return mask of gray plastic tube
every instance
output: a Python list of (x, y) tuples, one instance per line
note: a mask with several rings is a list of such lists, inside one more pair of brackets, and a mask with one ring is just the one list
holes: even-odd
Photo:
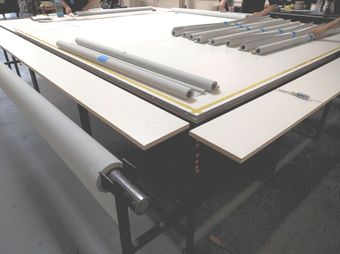
[(91, 41), (83, 38), (76, 38), (75, 42), (80, 45), (94, 50), (129, 63), (160, 74), (191, 85), (208, 91), (215, 91), (218, 89), (218, 85), (216, 81), (212, 80), (190, 73), (157, 63), (131, 54), (125, 53), (115, 49)]
[(4, 65), (0, 63), (0, 87), (23, 113), (34, 127), (64, 162), (105, 209), (107, 209), (110, 205), (100, 192), (103, 191), (101, 179), (99, 175), (100, 172), (109, 176), (129, 195), (128, 199), (134, 202), (133, 206), (137, 209), (137, 212), (142, 212), (141, 208), (146, 209), (149, 200), (123, 176), (118, 169), (122, 168), (122, 163), (114, 156), (72, 121), (68, 118), (53, 105)]
[(204, 24), (192, 25), (176, 27), (173, 28), (172, 33), (173, 36), (181, 36), (185, 33), (189, 31), (193, 32), (196, 31), (200, 31), (208, 29), (217, 28), (221, 28), (229, 26), (237, 25), (254, 23), (259, 21), (261, 20), (265, 20), (269, 18), (269, 16), (261, 16), (263, 17), (257, 16), (249, 16), (249, 17), (242, 19), (237, 20), (220, 22), (216, 23), (210, 23)]
[(245, 18), (250, 14), (231, 12), (226, 12), (210, 11), (193, 9), (179, 8), (171, 8), (172, 11), (178, 13), (184, 13), (197, 15), (208, 16), (226, 18), (237, 19), (241, 19)]
[(63, 41), (58, 41), (57, 46), (61, 49), (84, 58), (91, 61), (118, 72), (129, 77), (147, 84), (161, 90), (173, 95), (182, 99), (187, 100), (193, 97), (194, 93), (193, 89), (191, 89), (183, 85), (179, 82), (175, 80), (169, 79), (159, 74), (149, 71), (114, 58), (108, 56), (101, 53), (85, 47)]
[(292, 23), (282, 24), (270, 27), (262, 28), (245, 32), (237, 34), (226, 36), (225, 37), (216, 39), (215, 41), (221, 44), (225, 42), (226, 46), (231, 47), (237, 46), (242, 43), (243, 43), (245, 39), (249, 39), (249, 38), (253, 39), (258, 38), (263, 38), (282, 33), (287, 29), (291, 29), (294, 30), (294, 28), (299, 26), (300, 22), (296, 22), (297, 24)]
[(310, 41), (314, 40), (315, 38), (314, 34), (310, 33), (311, 34), (308, 34), (289, 39), (287, 40), (281, 41), (274, 43), (268, 44), (257, 48), (252, 52), (253, 54), (262, 55), (270, 53), (274, 51), (275, 51), (289, 47), (290, 47)]
[(279, 19), (281, 20), (270, 20), (270, 21), (254, 23), (249, 25), (244, 25), (232, 27), (231, 28), (219, 29), (193, 34), (192, 35), (194, 40), (199, 43), (205, 43), (209, 41), (209, 39), (216, 38), (214, 37), (219, 37), (231, 34), (239, 33), (243, 31), (247, 31), (254, 30), (264, 27), (282, 24), (285, 24), (289, 22), (289, 20), (283, 20)]
[(140, 11), (153, 10), (153, 7), (151, 6), (146, 6), (144, 7), (139, 7), (125, 8), (107, 9), (96, 10), (82, 11), (77, 11), (75, 14), (75, 15), (80, 16), (87, 16), (92, 15), (107, 14), (120, 13), (131, 12)]
[[(309, 33), (297, 37), (282, 41), (266, 45), (257, 48), (252, 52), (255, 54), (262, 55), (270, 53), (279, 50), (291, 47), (311, 41), (315, 39), (315, 35), (313, 33)], [(323, 36), (327, 36), (335, 34), (340, 33), (340, 28), (336, 28), (328, 31)]]
[(298, 26), (298, 30), (293, 30), (293, 31), (268, 37), (258, 39), (251, 42), (247, 44), (242, 44), (247, 46), (248, 47), (243, 50), (245, 51), (247, 50), (248, 51), (250, 47), (255, 48), (269, 44), (274, 43), (285, 40), (289, 39), (306, 34), (310, 32), (316, 25), (312, 25), (312, 23), (310, 26), (306, 26), (306, 27), (302, 29), (299, 27)]

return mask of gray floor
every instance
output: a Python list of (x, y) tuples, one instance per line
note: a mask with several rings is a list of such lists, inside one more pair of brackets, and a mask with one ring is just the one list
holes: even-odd
[[(0, 254), (15, 253), (120, 253), (117, 227), (112, 220), (98, 204), (36, 132), (6, 96), (0, 91)], [(338, 99), (334, 104), (321, 139), (314, 141), (293, 132), (285, 136), (283, 158), (279, 166), (281, 170), (275, 179), (261, 187), (258, 192), (241, 205), (229, 216), (222, 216), (217, 224), (204, 233), (197, 243), (197, 253), (313, 253), (340, 253), (340, 103)], [(79, 122), (76, 104), (59, 92), (43, 78), (38, 77), (42, 94), (75, 122)], [(180, 253), (180, 248), (167, 237), (162, 235), (138, 253)], [(95, 118), (91, 118), (96, 139), (108, 148), (113, 147), (114, 140), (110, 138), (111, 130)], [(222, 210), (224, 205), (223, 191), (210, 201), (207, 206)], [(213, 234), (224, 242), (224, 247), (216, 245), (208, 238), (207, 234)], [(25, 81), (30, 82), (26, 66), (20, 66)], [(133, 223), (137, 231), (141, 231), (144, 227), (133, 218)], [(318, 114), (303, 126), (315, 125)], [(214, 215), (215, 211), (203, 208), (201, 213)], [(293, 147), (297, 147), (297, 151), (291, 152)], [(0, 53), (0, 61), (3, 62), (3, 57)]]

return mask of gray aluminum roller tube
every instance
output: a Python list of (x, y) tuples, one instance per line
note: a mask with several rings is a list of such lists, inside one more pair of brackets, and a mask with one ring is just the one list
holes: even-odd
[[(265, 36), (258, 38), (250, 38), (249, 40), (242, 42), (242, 43), (239, 48), (240, 50), (245, 51), (249, 51), (255, 49), (255, 48), (265, 44), (266, 41), (272, 41), (273, 38), (277, 38), (272, 36), (267, 37), (265, 33), (262, 34)], [(280, 30), (283, 31), (285, 33), (299, 30), (306, 29), (316, 26), (313, 24), (304, 24), (299, 26), (298, 26), (291, 29), (291, 28)]]
[(238, 33), (242, 31), (246, 31), (255, 30), (264, 27), (276, 25), (281, 24), (285, 24), (289, 22), (289, 20), (272, 20), (268, 21), (256, 23), (255, 23), (248, 25), (244, 25), (223, 29), (218, 29), (210, 31), (203, 32), (191, 35), (195, 38), (193, 39), (199, 43), (205, 43), (209, 41), (209, 39), (215, 38), (216, 37), (220, 37), (225, 35)]
[(298, 27), (301, 22), (297, 22), (295, 23), (299, 23), (299, 24), (292, 23), (282, 24), (274, 26), (263, 28), (258, 29), (245, 32), (237, 34), (225, 36), (220, 38), (215, 38), (215, 43), (223, 43), (223, 38), (226, 45), (226, 46), (231, 47), (237, 46), (242, 43), (245, 39), (262, 38), (269, 37), (267, 36), (283, 33), (279, 31), (285, 31), (286, 29), (290, 29), (294, 30), (294, 27)]
[[(279, 34), (281, 30), (286, 29), (284, 28), (298, 26), (298, 24), (290, 23), (286, 23), (288, 24), (282, 24), (264, 28), (257, 29), (237, 34), (233, 35), (226, 36), (218, 38), (215, 38), (215, 43), (220, 43), (220, 44), (224, 41), (225, 45), (229, 47), (233, 47), (238, 45), (242, 43), (245, 39), (252, 38), (256, 37), (261, 38), (271, 35)], [(295, 23), (299, 23), (301, 22), (297, 22)]]
[(86, 16), (93, 15), (106, 14), (123, 13), (127, 12), (142, 11), (153, 10), (153, 7), (151, 6), (146, 6), (144, 7), (139, 7), (125, 8), (107, 9), (95, 10), (81, 11), (77, 11), (75, 14), (75, 15), (80, 16)]
[(89, 40), (82, 38), (76, 38), (75, 42), (80, 45), (94, 50), (129, 63), (160, 74), (191, 85), (208, 91), (215, 91), (218, 89), (218, 85), (216, 81), (212, 80), (190, 73), (180, 70), (164, 65), (139, 57), (131, 54), (125, 53), (107, 46), (93, 42)]
[[(252, 52), (255, 54), (262, 55), (266, 54), (283, 49), (299, 45), (299, 44), (303, 44), (313, 40), (317, 37), (312, 33), (308, 33), (297, 37), (282, 41), (266, 45), (257, 48)], [(335, 28), (337, 29), (333, 29), (326, 32), (323, 37), (335, 34), (340, 33), (340, 28)]]
[(295, 46), (299, 44), (301, 44), (314, 40), (315, 38), (314, 34), (310, 33), (311, 34), (308, 34), (300, 36), (286, 40), (281, 41), (274, 43), (268, 44), (257, 48), (252, 52), (253, 54), (262, 55), (270, 53), (274, 51), (276, 51), (289, 47)]
[(311, 25), (310, 27), (306, 27), (302, 29), (300, 28), (297, 30), (292, 31), (277, 35), (269, 37), (256, 40), (252, 42), (251, 46), (255, 48), (259, 47), (278, 42), (289, 39), (299, 36), (307, 34), (317, 25)]
[(98, 195), (98, 191), (103, 191), (99, 171), (108, 176), (118, 183), (120, 188), (126, 191), (129, 200), (134, 202), (129, 202), (131, 208), (141, 212), (140, 207), (146, 208), (148, 204), (149, 199), (129, 182), (119, 171), (122, 166), (121, 160), (119, 160), (61, 112), (53, 105), (4, 65), (0, 63), (0, 87), (23, 113), (34, 127), (58, 155), (85, 186), (96, 198), (103, 207), (107, 206)]
[(131, 78), (147, 84), (161, 90), (185, 100), (187, 100), (193, 97), (194, 93), (193, 89), (191, 89), (183, 85), (178, 81), (169, 79), (161, 75), (141, 68), (105, 55), (101, 53), (85, 47), (63, 41), (58, 41), (57, 45), (59, 48), (79, 56), (115, 71), (116, 71)]
[(219, 17), (223, 18), (240, 19), (246, 18), (249, 14), (232, 12), (226, 12), (210, 11), (193, 9), (179, 8), (171, 8), (172, 11), (178, 13), (182, 13), (198, 15), (206, 16)]
[(237, 20), (220, 22), (216, 23), (211, 23), (194, 25), (182, 26), (178, 27), (174, 27), (172, 31), (172, 35), (176, 37), (181, 36), (185, 33), (189, 31), (193, 32), (196, 31), (200, 31), (206, 29), (219, 28), (236, 25), (247, 24), (258, 22), (258, 21), (267, 19), (270, 17), (268, 16), (251, 16), (246, 18)]
[[(211, 38), (214, 36), (219, 36), (233, 33), (237, 33), (240, 31), (248, 31), (252, 28), (250, 27), (258, 24), (262, 25), (264, 21), (264, 20), (255, 20), (256, 21), (252, 23), (248, 23), (244, 25), (241, 23), (243, 22), (239, 23), (238, 22), (231, 25), (226, 25), (219, 27), (216, 26), (204, 29), (204, 31), (200, 31), (195, 32), (190, 35), (189, 39), (193, 40), (197, 40), (202, 42), (204, 41), (205, 42), (207, 37)], [(271, 23), (273, 19), (270, 19)], [(265, 21), (269, 21), (267, 20), (265, 20)]]

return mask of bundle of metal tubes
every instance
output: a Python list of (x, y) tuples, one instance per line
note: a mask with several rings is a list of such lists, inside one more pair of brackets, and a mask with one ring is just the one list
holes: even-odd
[[(268, 54), (282, 49), (291, 47), (308, 42), (315, 39), (315, 37), (312, 32), (316, 25), (310, 23), (306, 24), (299, 22), (290, 22), (290, 20), (276, 19), (271, 18), (268, 16), (259, 17), (255, 16), (250, 16), (246, 18), (228, 22), (194, 25), (179, 27), (175, 27), (172, 31), (172, 35), (176, 37), (180, 36), (201, 44), (207, 43), (214, 46), (225, 45), (228, 47), (238, 47), (239, 50), (249, 52), (260, 55)], [(335, 28), (322, 35), (326, 36), (339, 33), (339, 28)]]
[(201, 93), (218, 91), (219, 87), (216, 81), (164, 65), (124, 52), (94, 42), (83, 38), (76, 38), (76, 44), (63, 41), (58, 41), (57, 46), (61, 49), (81, 57), (129, 77), (133, 79), (144, 83), (175, 96), (184, 100), (188, 100), (193, 98), (195, 92)]

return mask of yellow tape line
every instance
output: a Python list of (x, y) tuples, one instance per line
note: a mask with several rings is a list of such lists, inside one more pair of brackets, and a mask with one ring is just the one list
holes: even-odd
[[(192, 107), (184, 103), (179, 101), (174, 98), (163, 93), (139, 82), (122, 75), (112, 70), (107, 68), (88, 60), (78, 56), (77, 57), (88, 64), (94, 66), (98, 69), (102, 69), (111, 74), (117, 76), (121, 79), (133, 84), (155, 94), (184, 108), (191, 111), (192, 114), (201, 114), (203, 110), (222, 102), (228, 99), (244, 92), (248, 90), (256, 87), (270, 80), (287, 73), (302, 66), (312, 62), (325, 56), (333, 53), (339, 50), (340, 47), (337, 48), (301, 63), (287, 69), (271, 76), (237, 91), (236, 91), (221, 98), (212, 102), (197, 108)], [(55, 48), (55, 46), (36, 37), (19, 30), (20, 32), (25, 34), (35, 39), (36, 40)], [(71, 55), (75, 56), (75, 55), (68, 53)]]

